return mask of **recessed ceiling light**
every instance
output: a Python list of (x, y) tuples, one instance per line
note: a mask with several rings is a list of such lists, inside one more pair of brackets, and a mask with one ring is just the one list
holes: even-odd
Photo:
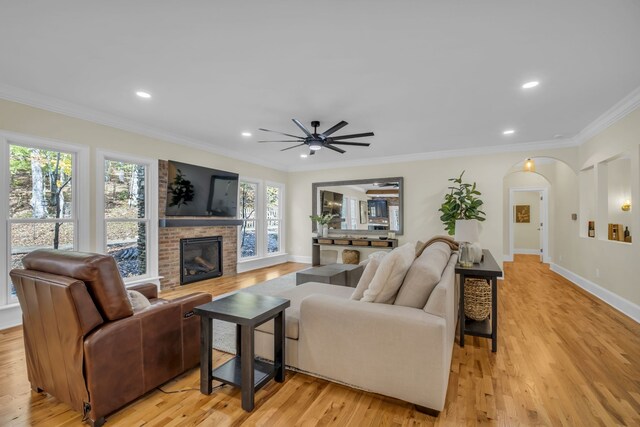
[(246, 132), (242, 132), (242, 136), (247, 137), (248, 137), (252, 136), (251, 132), (250, 132), (244, 131)]
[(515, 130), (511, 129), (510, 129), (503, 131), (503, 134), (506, 135), (510, 135), (515, 133)]
[(309, 156), (306, 154), (300, 154), (300, 157), (302, 158), (306, 158)]
[(523, 84), (522, 87), (524, 89), (528, 89), (533, 88), (539, 85), (539, 82), (537, 81), (531, 81)]
[(137, 91), (136, 94), (137, 96), (142, 98), (147, 99), (151, 98), (151, 94), (147, 93), (149, 92), (141, 91)]

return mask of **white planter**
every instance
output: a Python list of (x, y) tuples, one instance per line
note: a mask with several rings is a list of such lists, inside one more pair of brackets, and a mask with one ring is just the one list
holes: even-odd
[(328, 224), (324, 224), (323, 226), (322, 224), (322, 237), (326, 238), (327, 236), (328, 238), (329, 230)]

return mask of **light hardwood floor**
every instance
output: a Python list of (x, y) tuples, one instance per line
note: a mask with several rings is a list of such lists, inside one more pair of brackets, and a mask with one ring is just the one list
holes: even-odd
[[(305, 375), (288, 372), (284, 384), (272, 382), (256, 394), (256, 410), (248, 414), (241, 409), (239, 390), (227, 386), (209, 396), (200, 395), (197, 368), (162, 386), (165, 391), (195, 389), (172, 394), (154, 390), (107, 418), (107, 426), (182, 426), (271, 425), (276, 426), (359, 425), (570, 425), (581, 426), (640, 425), (640, 325), (556, 275), (532, 256), (517, 256), (515, 263), (505, 263), (505, 281), (499, 283), (499, 345), (497, 354), (491, 353), (489, 340), (467, 337), (465, 348), (454, 347), (446, 407), (437, 419), (414, 411), (413, 405), (393, 399), (352, 389)], [(0, 425), (80, 425), (82, 417), (51, 397), (31, 392), (26, 375), (21, 328), (0, 331)], [(215, 295), (245, 287), (304, 268), (303, 264), (287, 264), (189, 286), (162, 295), (170, 298), (197, 290), (207, 291)], [(216, 365), (229, 356), (215, 351)]]

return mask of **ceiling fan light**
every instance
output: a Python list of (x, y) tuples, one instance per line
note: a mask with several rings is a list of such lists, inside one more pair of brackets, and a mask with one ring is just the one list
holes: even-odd
[(312, 142), (311, 144), (310, 142), (309, 148), (310, 150), (317, 151), (321, 149), (322, 148), (322, 144), (318, 142)]

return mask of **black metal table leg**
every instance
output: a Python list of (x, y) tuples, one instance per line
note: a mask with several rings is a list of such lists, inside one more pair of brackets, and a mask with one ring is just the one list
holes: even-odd
[(464, 347), (465, 327), (464, 299), (464, 288), (465, 276), (464, 274), (460, 274), (459, 310), (459, 321), (460, 337), (459, 341), (460, 347)]
[(200, 391), (204, 394), (211, 394), (212, 390), (212, 319), (204, 316), (200, 318), (201, 324), (200, 349)]
[(492, 338), (492, 353), (497, 351), (497, 316), (498, 311), (497, 286), (497, 277), (493, 277), (491, 280), (492, 304)]
[(255, 389), (254, 378), (254, 363), (255, 359), (254, 352), (254, 330), (253, 326), (242, 325), (241, 330), (241, 341), (242, 353), (240, 357), (241, 359), (241, 382), (242, 408), (246, 411), (252, 411), (254, 408), (254, 393)]
[(274, 319), (274, 364), (276, 365), (275, 382), (283, 382), (285, 378), (285, 345), (286, 341), (285, 332), (285, 313), (283, 309)]

